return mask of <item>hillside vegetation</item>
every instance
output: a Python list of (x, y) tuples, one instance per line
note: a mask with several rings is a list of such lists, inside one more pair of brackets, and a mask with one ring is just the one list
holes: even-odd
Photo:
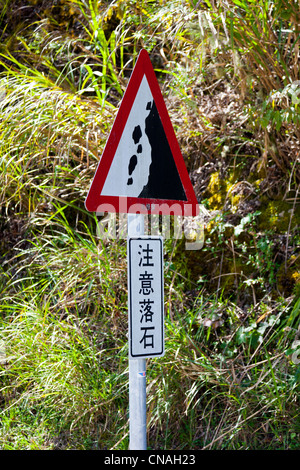
[(299, 62), (300, 16), (299, 3), (294, 0), (155, 0), (151, 1), (43, 0), (0, 0), (0, 258), (0, 449), (128, 449), (128, 367), (126, 239), (103, 240), (98, 231), (96, 215), (85, 210), (84, 202), (139, 51), (144, 47), (149, 52), (203, 216), (204, 242), (201, 250), (185, 250), (185, 239), (165, 239), (165, 306), (166, 356), (147, 361), (147, 428), (149, 449), (299, 449), (300, 314), (300, 191), (300, 83)]

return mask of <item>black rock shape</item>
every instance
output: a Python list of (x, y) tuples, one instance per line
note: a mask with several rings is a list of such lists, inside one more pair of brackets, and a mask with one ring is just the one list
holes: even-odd
[(187, 199), (168, 141), (159, 115), (154, 101), (151, 107), (151, 101), (147, 105), (147, 109), (152, 108), (145, 121), (145, 131), (151, 147), (151, 161), (148, 182), (143, 188), (138, 197), (145, 198), (155, 198), (165, 200), (176, 200), (187, 201)]
[(142, 132), (140, 127), (139, 125), (135, 127), (133, 133), (132, 132), (132, 137), (134, 141), (134, 142), (136, 145), (139, 141), (142, 135)]
[[(130, 159), (128, 169), (129, 176), (130, 174), (131, 176), (137, 164), (137, 156), (135, 155), (133, 155)], [(127, 185), (132, 185), (133, 183), (133, 178), (128, 178)]]

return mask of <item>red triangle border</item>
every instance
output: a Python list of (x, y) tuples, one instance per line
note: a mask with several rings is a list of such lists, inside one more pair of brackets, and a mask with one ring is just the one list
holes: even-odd
[[(107, 212), (179, 215), (192, 216), (198, 215), (199, 207), (179, 146), (154, 70), (148, 52), (143, 48), (139, 55), (122, 100), (111, 131), (98, 166), (85, 202), (86, 209), (93, 212)], [(159, 114), (184, 190), (186, 195), (187, 201), (172, 200), (150, 199), (136, 197), (112, 196), (106, 196), (101, 194), (104, 184), (124, 130), (130, 112), (144, 75), (145, 75)]]

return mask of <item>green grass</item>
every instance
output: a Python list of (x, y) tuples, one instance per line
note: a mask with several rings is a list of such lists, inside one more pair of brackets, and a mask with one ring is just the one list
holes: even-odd
[[(266, 51), (254, 37), (262, 29), (262, 40), (270, 36), (268, 16), (279, 12), (258, 4), (260, 14), (254, 20), (251, 2), (230, 2), (225, 22), (221, 5), (194, 8), (198, 2), (128, 2), (62, 1), (60, 6), (37, 4), (39, 17), (23, 15), (14, 30), (12, 13), (17, 2), (1, 1), (0, 28), (2, 43), (0, 53), (0, 230), (0, 449), (128, 449), (128, 362), (126, 240), (100, 240), (95, 216), (84, 209), (84, 201), (140, 47), (149, 49), (189, 171), (197, 170), (195, 181), (206, 188), (198, 194), (209, 214), (203, 251), (191, 252), (184, 250), (184, 241), (165, 240), (165, 302), (166, 356), (147, 361), (147, 428), (149, 449), (300, 449), (298, 336), (299, 328), (299, 229), (297, 219), (299, 182), (296, 161), (296, 132), (292, 122), (279, 137), (273, 116), (262, 126), (261, 103), (257, 98), (258, 81), (263, 71), (251, 66), (251, 58), (258, 57), (267, 71), (277, 58), (279, 68), (285, 56), (289, 67), (293, 63), (295, 48), (280, 35), (280, 49), (268, 42), (272, 59), (265, 60)], [(211, 108), (219, 106), (236, 83), (244, 123), (240, 124), (238, 113), (228, 111), (226, 127), (210, 114)], [(285, 199), (284, 210), (276, 208), (278, 181)], [(292, 209), (282, 216), (280, 230), (274, 224), (274, 214), (285, 210)], [(293, 143), (293, 158), (289, 158), (282, 135)], [(263, 101), (276, 89), (273, 81), (268, 89), (264, 81)], [(245, 214), (245, 204), (261, 199), (261, 207), (249, 206)], [(281, 26), (294, 27), (287, 16)], [(271, 208), (272, 225), (266, 214), (265, 207)], [(244, 54), (244, 62), (237, 62), (237, 54)], [(238, 193), (237, 188), (248, 188), (249, 193)], [(222, 210), (212, 206), (214, 196)], [(275, 113), (275, 104), (264, 101)], [(238, 76), (246, 78), (241, 85)]]

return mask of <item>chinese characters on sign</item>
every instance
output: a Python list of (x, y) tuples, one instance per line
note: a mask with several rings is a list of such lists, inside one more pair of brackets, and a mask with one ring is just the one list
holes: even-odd
[(162, 237), (149, 237), (128, 238), (128, 279), (129, 283), (128, 287), (129, 327), (129, 356), (132, 358), (143, 358), (157, 356), (162, 356), (164, 353), (164, 312), (163, 289), (163, 242)]

